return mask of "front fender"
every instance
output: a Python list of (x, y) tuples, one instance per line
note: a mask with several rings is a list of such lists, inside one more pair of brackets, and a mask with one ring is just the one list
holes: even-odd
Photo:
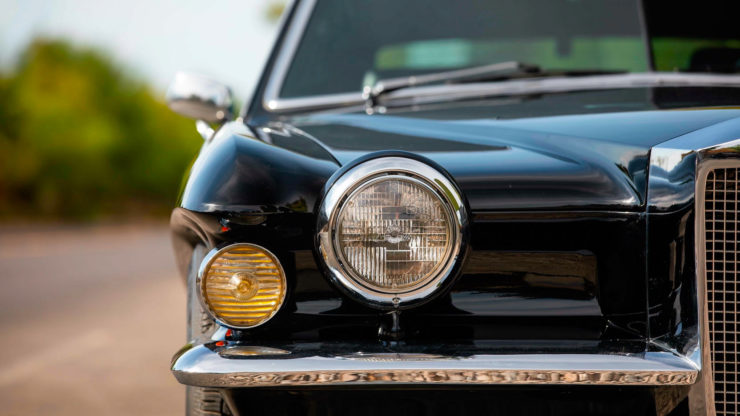
[(320, 154), (295, 151), (309, 146), (309, 139), (300, 135), (287, 133), (278, 139), (294, 143), (290, 146), (272, 144), (272, 135), (257, 136), (249, 127), (237, 121), (227, 124), (206, 144), (187, 175), (186, 184), (179, 198), (179, 207), (198, 212), (226, 212), (244, 214), (260, 214), (282, 212), (294, 212), (309, 213), (313, 211), (316, 201), (325, 183), (339, 166), (332, 158), (323, 158)]

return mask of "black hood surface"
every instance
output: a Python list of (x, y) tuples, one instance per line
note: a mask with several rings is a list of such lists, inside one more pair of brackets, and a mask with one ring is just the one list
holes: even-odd
[(640, 211), (645, 203), (647, 169), (651, 147), (675, 137), (740, 116), (740, 108), (706, 108), (658, 110), (653, 100), (635, 99), (634, 94), (645, 96), (645, 89), (606, 91), (550, 96), (528, 101), (515, 100), (491, 102), (453, 103), (431, 107), (390, 111), (386, 114), (344, 113), (321, 113), (292, 117), (283, 122), (302, 135), (316, 141), (342, 165), (371, 152), (390, 150), (401, 150), (420, 154), (438, 163), (454, 177), (465, 194), (473, 211), (546, 210), (595, 210)]

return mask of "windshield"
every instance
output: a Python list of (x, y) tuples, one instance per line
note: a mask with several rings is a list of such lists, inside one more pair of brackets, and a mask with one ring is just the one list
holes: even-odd
[[(718, 2), (709, 0), (700, 13), (672, 2), (650, 2), (644, 10), (640, 0), (506, 0), (458, 2), (431, 0), (316, 0), (315, 6), (282, 84), (279, 96), (285, 98), (356, 92), (380, 79), (451, 70), (506, 61), (516, 61), (536, 65), (546, 71), (586, 70), (643, 72), (652, 69), (667, 71), (736, 72), (740, 61), (740, 36), (734, 22), (729, 21), (732, 13)], [(648, 35), (643, 20), (656, 29)], [(712, 23), (701, 25), (701, 18)]]

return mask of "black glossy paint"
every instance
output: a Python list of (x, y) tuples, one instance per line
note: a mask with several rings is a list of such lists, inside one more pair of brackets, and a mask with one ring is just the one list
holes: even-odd
[(191, 169), (188, 180), (182, 193), (179, 205), (184, 208), (199, 212), (268, 213), (284, 212), (303, 213), (311, 212), (326, 180), (339, 166), (320, 146), (303, 136), (286, 134), (291, 139), (283, 144), (279, 139), (281, 133), (274, 133), (278, 138), (267, 137), (263, 141), (241, 123), (233, 122), (223, 127), (204, 147)]
[[(494, 324), (503, 317), (516, 317), (523, 326), (531, 325), (531, 334), (553, 339), (547, 330), (533, 324), (539, 316), (560, 316), (567, 325), (602, 328), (588, 336), (594, 339), (647, 337), (649, 305), (655, 333), (665, 333), (669, 326), (670, 300), (678, 296), (672, 277), (660, 277), (666, 261), (657, 259), (648, 265), (647, 174), (651, 147), (672, 138), (740, 116), (740, 109), (695, 109), (687, 111), (658, 111), (651, 99), (656, 91), (638, 89), (553, 95), (506, 104), (481, 101), (418, 108), (394, 109), (391, 115), (368, 115), (363, 112), (301, 114), (264, 120), (259, 124), (228, 123), (206, 144), (192, 169), (173, 220), (184, 264), (195, 241), (203, 241), (208, 248), (231, 241), (246, 241), (263, 245), (291, 263), (296, 252), (310, 252), (315, 228), (314, 210), (326, 181), (344, 165), (373, 151), (400, 150), (428, 157), (452, 175), (468, 200), (473, 214), (471, 230), (473, 256), (487, 251), (494, 254), (531, 253), (518, 257), (512, 270), (491, 270), (475, 273), (466, 272), (451, 294), (423, 309), (405, 314), (404, 323), (412, 323), (416, 315), (443, 310), (447, 317), (439, 321), (463, 329), (447, 332), (473, 338), (506, 338), (509, 331)], [(295, 313), (280, 333), (290, 338), (304, 332), (304, 321), (317, 330), (311, 337), (318, 339), (336, 332), (336, 322), (354, 326), (359, 338), (373, 338), (383, 316), (343, 298), (318, 277), (315, 262), (308, 273), (295, 271)], [(543, 291), (526, 283), (537, 276), (538, 259), (550, 253), (554, 256), (580, 254), (594, 263), (594, 278), (582, 292), (555, 290), (573, 280), (573, 276), (551, 275), (544, 278), (551, 290)], [(656, 170), (650, 192), (651, 201), (673, 200), (677, 206), (690, 204), (692, 191), (682, 185), (683, 177), (694, 173), (689, 161), (683, 161), (685, 168), (663, 175)], [(673, 241), (675, 233), (663, 230), (674, 226), (674, 217), (652, 222), (657, 234)], [(323, 289), (304, 301), (304, 281)], [(410, 338), (441, 329), (431, 324), (409, 333)], [(650, 241), (657, 256), (668, 243), (654, 236)], [(532, 114), (549, 107), (544, 116)], [(560, 328), (549, 332), (569, 333)], [(682, 262), (683, 271), (692, 265)], [(277, 323), (263, 327), (277, 329)]]
[[(666, 140), (740, 115), (740, 110), (648, 111), (613, 112), (610, 94), (601, 92), (565, 94), (553, 97), (544, 97), (551, 109), (547, 116), (535, 116), (525, 108), (527, 103), (491, 106), (479, 101), (462, 108), (458, 105), (438, 106), (433, 110), (397, 110), (391, 114), (369, 116), (363, 113), (323, 114), (303, 115), (280, 121), (278, 126), (291, 125), (322, 144), (343, 164), (370, 152), (384, 150), (402, 150), (420, 154), (437, 162), (454, 176), (465, 193), (473, 211), (503, 210), (598, 209), (640, 211), (646, 195), (645, 171), (650, 147)], [(571, 115), (578, 107), (590, 109), (589, 114)], [(551, 110), (559, 108), (561, 115)], [(646, 94), (650, 91), (636, 90)]]
[[(567, 253), (572, 257), (576, 252), (582, 255), (576, 265), (572, 263), (566, 266), (573, 276), (594, 263), (594, 275), (593, 292), (599, 306), (599, 312), (610, 326), (636, 335), (645, 335), (645, 307), (646, 299), (644, 291), (645, 273), (645, 216), (641, 214), (610, 212), (571, 213), (551, 212), (525, 214), (513, 212), (504, 214), (479, 214), (475, 216), (472, 243), (474, 255), (481, 250), (530, 252), (543, 254), (561, 252), (550, 259), (549, 285), (562, 286), (569, 280), (556, 272), (558, 259)], [(529, 254), (518, 261), (520, 267), (531, 276), (536, 275), (538, 258)], [(577, 315), (576, 310), (583, 310), (572, 302), (570, 314)], [(541, 315), (552, 316), (555, 311), (547, 311)], [(526, 305), (513, 305), (509, 308), (522, 308)], [(563, 301), (558, 306), (563, 309), (567, 303)], [(542, 302), (548, 297), (541, 294)], [(492, 263), (488, 262), (487, 268), (492, 268)]]
[(645, 177), (650, 147), (666, 140), (740, 115), (739, 110), (652, 111), (519, 118), (510, 120), (484, 119), (460, 120), (460, 109), (453, 106), (446, 111), (436, 110), (436, 119), (417, 117), (415, 113), (369, 116), (362, 113), (304, 115), (285, 121), (272, 121), (247, 129), (237, 123), (229, 124), (206, 146), (192, 170), (191, 178), (182, 197), (181, 207), (200, 212), (226, 211), (247, 212), (311, 212), (319, 191), (326, 180), (338, 167), (370, 152), (385, 150), (402, 150), (417, 153), (435, 161), (453, 175), (469, 201), (472, 211), (525, 210), (589, 210), (642, 211), (647, 190)]
[[(733, 142), (740, 138), (740, 118), (730, 120), (690, 132), (674, 139), (653, 150), (653, 165), (651, 169), (648, 204), (648, 273), (649, 333), (652, 338), (668, 345), (683, 345), (685, 340), (697, 336), (697, 324), (699, 320), (696, 295), (698, 289), (696, 276), (697, 264), (695, 260), (697, 253), (695, 230), (697, 171), (699, 165), (709, 159), (737, 157), (737, 153), (715, 153), (711, 148), (713, 144)], [(692, 149), (677, 152), (684, 155), (679, 159), (666, 158), (665, 154), (670, 154), (671, 149)]]
[[(543, 224), (553, 219), (553, 214), (545, 218), (528, 218), (511, 227), (506, 220), (482, 218), (477, 223), (482, 231), (492, 228), (504, 238), (520, 236), (515, 246), (501, 250), (502, 241), (492, 245), (482, 241), (464, 266), (463, 275), (448, 294), (420, 308), (403, 312), (402, 320), (406, 330), (405, 343), (433, 342), (460, 343), (530, 340), (550, 340), (551, 345), (561, 343), (582, 346), (585, 340), (596, 346), (614, 339), (637, 340), (644, 326), (644, 303), (631, 301), (638, 298), (625, 291), (622, 296), (613, 296), (614, 289), (598, 279), (609, 272), (603, 268), (613, 267), (609, 260), (598, 261), (595, 254), (603, 251), (595, 236), (613, 233), (630, 218), (616, 220), (597, 216), (581, 220), (580, 227), (594, 230), (591, 238), (563, 245), (566, 234), (556, 230), (573, 222), (569, 221), (555, 228)], [(313, 230), (306, 214), (228, 215), (221, 213), (196, 213), (180, 208), (173, 213), (172, 222), (175, 239), (183, 249), (179, 256), (185, 269), (192, 253), (186, 248), (200, 240), (211, 246), (219, 246), (231, 241), (247, 241), (267, 247), (280, 258), (292, 288), (282, 312), (270, 324), (251, 331), (242, 331), (240, 336), (262, 343), (271, 340), (316, 342), (359, 341), (378, 344), (378, 328), (390, 319), (387, 315), (344, 297), (323, 278), (315, 262), (311, 249)], [(555, 232), (544, 239), (535, 229)], [(628, 242), (631, 238), (616, 236), (617, 240)], [(634, 352), (642, 351), (639, 342)], [(620, 301), (629, 297), (631, 302)]]
[[(240, 120), (227, 123), (204, 147), (190, 172), (171, 222), (179, 267), (185, 273), (196, 243), (211, 248), (231, 242), (252, 242), (274, 251), (284, 266), (292, 289), (284, 307), (274, 320), (254, 331), (235, 331), (227, 342), (299, 346), (329, 354), (349, 351), (418, 352), (466, 354), (498, 352), (580, 352), (639, 353), (654, 347), (647, 341), (684, 345), (674, 340), (694, 337), (697, 323), (694, 232), (694, 192), (697, 158), (689, 152), (679, 161), (656, 164), (655, 146), (678, 139), (677, 148), (694, 149), (693, 142), (721, 142), (740, 138), (740, 88), (638, 88), (468, 100), (390, 108), (383, 114), (366, 114), (363, 108), (343, 108), (320, 112), (272, 113), (261, 106), (266, 79), (273, 69), (277, 49), (272, 53), (253, 99)], [(325, 184), (339, 169), (370, 153), (397, 150), (414, 153), (434, 161), (453, 177), (471, 206), (471, 253), (452, 292), (418, 309), (402, 312), (404, 338), (393, 342), (378, 337), (378, 330), (390, 317), (344, 297), (323, 278), (314, 258), (315, 208)], [(360, 402), (377, 415), (378, 393), (388, 398), (383, 413), (432, 414), (452, 402), (456, 414), (464, 407), (474, 413), (497, 412), (653, 414), (660, 389), (518, 387), (468, 390), (379, 390), (345, 389), (287, 389), (270, 393), (240, 389), (226, 392), (240, 408), (275, 413), (276, 408), (261, 403), (278, 403), (277, 413), (356, 413)], [(680, 398), (686, 391), (665, 393)]]
[[(647, 188), (645, 177), (650, 148), (671, 138), (740, 116), (740, 109), (714, 109), (683, 111), (655, 111), (656, 104), (647, 99), (666, 89), (635, 89), (550, 95), (515, 103), (491, 104), (483, 100), (424, 108), (397, 109), (391, 114), (370, 116), (361, 112), (304, 114), (287, 117), (256, 115), (248, 120), (249, 128), (237, 122), (227, 124), (204, 148), (192, 170), (180, 206), (198, 212), (311, 212), (319, 191), (328, 177), (340, 166), (371, 152), (386, 150), (402, 150), (419, 154), (433, 160), (453, 175), (469, 201), (472, 211), (525, 210), (586, 210), (643, 211)], [(716, 96), (703, 87), (703, 100), (694, 100), (693, 105), (711, 104), (714, 96), (727, 98), (727, 89), (716, 89)], [(661, 104), (674, 107), (685, 101)], [(735, 97), (740, 103), (740, 88)]]

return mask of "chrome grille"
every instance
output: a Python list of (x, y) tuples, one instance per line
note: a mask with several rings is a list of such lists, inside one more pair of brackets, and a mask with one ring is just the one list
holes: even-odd
[(707, 303), (709, 322), (710, 349), (712, 354), (716, 411), (718, 415), (735, 415), (739, 412), (738, 372), (737, 368), (740, 354), (737, 341), (739, 319), (737, 307), (738, 288), (737, 269), (739, 259), (737, 246), (738, 238), (738, 179), (740, 175), (740, 168), (718, 168), (709, 171), (706, 182), (704, 214), (705, 228)]

